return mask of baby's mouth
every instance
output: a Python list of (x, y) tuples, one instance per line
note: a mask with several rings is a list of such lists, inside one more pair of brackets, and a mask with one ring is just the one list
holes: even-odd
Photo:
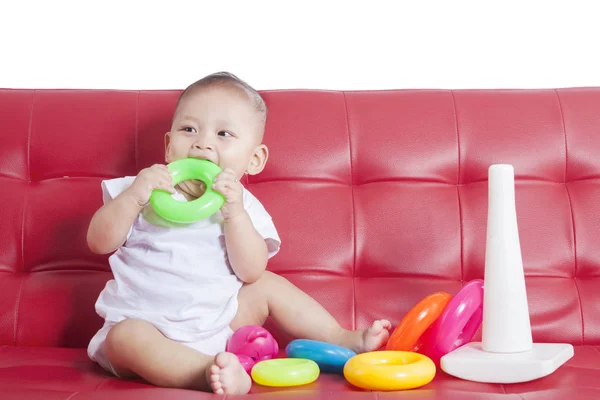
[(218, 163), (211, 159), (206, 157), (198, 156), (189, 156), (192, 158), (208, 161), (214, 164), (218, 165)]
[(203, 191), (206, 189), (206, 185), (203, 181), (199, 180), (189, 180), (188, 183), (195, 188)]
[(206, 190), (206, 186), (204, 182), (200, 180), (187, 180), (179, 183), (177, 186), (179, 189), (189, 201), (198, 198), (204, 194)]

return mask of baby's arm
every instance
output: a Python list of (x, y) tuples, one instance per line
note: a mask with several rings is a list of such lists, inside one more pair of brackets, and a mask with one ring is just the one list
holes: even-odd
[(259, 279), (266, 268), (268, 259), (268, 250), (264, 239), (256, 230), (248, 213), (244, 208), (243, 199), (243, 187), (236, 178), (234, 172), (230, 169), (226, 168), (216, 177), (212, 188), (221, 193), (226, 198), (226, 202), (220, 210), (224, 220), (224, 233), (229, 262), (236, 276), (245, 283), (252, 283)]
[(266, 268), (268, 259), (268, 255), (267, 246), (264, 239), (256, 230), (248, 213), (244, 211), (232, 218), (226, 219), (224, 223), (225, 238), (230, 265), (239, 279), (247, 283), (252, 283), (259, 279)]
[(97, 211), (91, 220), (87, 235), (87, 242), (91, 251), (98, 254), (105, 254), (114, 251), (124, 243), (130, 228), (142, 209), (148, 202), (153, 189), (161, 189), (174, 193), (173, 183), (167, 166), (156, 164), (149, 168), (143, 169), (137, 176), (129, 188), (124, 191), (115, 198), (110, 200)]
[(90, 223), (87, 234), (87, 242), (91, 251), (98, 254), (105, 254), (114, 251), (124, 243), (129, 230), (142, 208), (128, 191), (125, 191), (118, 196), (101, 207), (94, 215)]

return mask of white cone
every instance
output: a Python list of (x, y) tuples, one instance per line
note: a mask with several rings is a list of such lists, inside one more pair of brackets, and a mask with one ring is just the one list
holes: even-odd
[(533, 345), (527, 299), (516, 212), (514, 181), (514, 168), (510, 165), (492, 165), (489, 169), (488, 198), (488, 209), (484, 285), (484, 321), (482, 335), (483, 349), (490, 352), (512, 353), (531, 350)]
[(533, 344), (519, 238), (515, 204), (514, 171), (512, 165), (492, 165), (489, 169), (488, 210), (484, 286), (483, 324), (482, 343), (470, 343), (442, 357), (441, 362), (441, 369), (451, 375), (464, 379), (481, 382), (496, 383), (513, 383), (530, 381), (550, 374), (573, 356), (573, 347), (569, 344), (553, 344), (543, 343)]

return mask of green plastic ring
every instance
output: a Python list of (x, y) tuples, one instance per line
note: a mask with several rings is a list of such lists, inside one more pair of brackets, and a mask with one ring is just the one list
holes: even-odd
[(213, 190), (212, 187), (214, 179), (221, 170), (219, 166), (209, 161), (200, 159), (190, 158), (185, 158), (173, 162), (167, 165), (171, 173), (174, 185), (186, 180), (195, 179), (203, 181), (206, 186), (206, 192), (199, 198), (189, 202), (181, 202), (173, 199), (169, 192), (162, 190), (154, 190), (150, 197), (150, 203), (158, 215), (171, 222), (188, 224), (209, 217), (219, 210), (223, 206), (225, 199), (223, 195)]

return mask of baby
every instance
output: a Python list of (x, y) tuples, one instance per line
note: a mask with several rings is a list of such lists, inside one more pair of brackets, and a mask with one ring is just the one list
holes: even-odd
[(176, 200), (191, 201), (203, 195), (206, 188), (203, 182), (193, 180), (181, 182), (175, 188), (167, 166), (157, 164), (140, 171), (137, 176), (102, 181), (103, 205), (92, 218), (87, 235), (88, 246), (96, 253), (105, 254), (115, 251), (108, 260), (115, 278), (107, 283), (96, 302), (96, 311), (106, 321), (88, 345), (88, 356), (116, 376), (123, 378), (142, 378), (154, 385), (212, 391), (218, 394), (245, 394), (251, 389), (251, 379), (233, 354), (225, 352), (226, 344), (234, 330), (246, 325), (262, 325), (269, 315), (291, 336), (334, 343), (359, 352), (377, 350), (388, 340), (391, 323), (386, 320), (377, 320), (365, 331), (344, 330), (320, 304), (282, 277), (266, 271), (267, 261), (279, 251), (280, 239), (270, 216), (260, 202), (239, 182), (244, 174), (256, 175), (262, 171), (268, 159), (268, 149), (262, 142), (268, 110), (260, 94), (233, 74), (215, 73), (195, 82), (184, 91), (178, 100), (170, 131), (165, 134), (165, 164), (187, 157), (209, 160), (223, 169), (215, 179), (212, 189), (221, 193), (226, 200), (222, 208), (210, 218), (186, 225), (170, 223), (160, 218), (148, 204), (152, 191), (158, 189), (169, 191)]

